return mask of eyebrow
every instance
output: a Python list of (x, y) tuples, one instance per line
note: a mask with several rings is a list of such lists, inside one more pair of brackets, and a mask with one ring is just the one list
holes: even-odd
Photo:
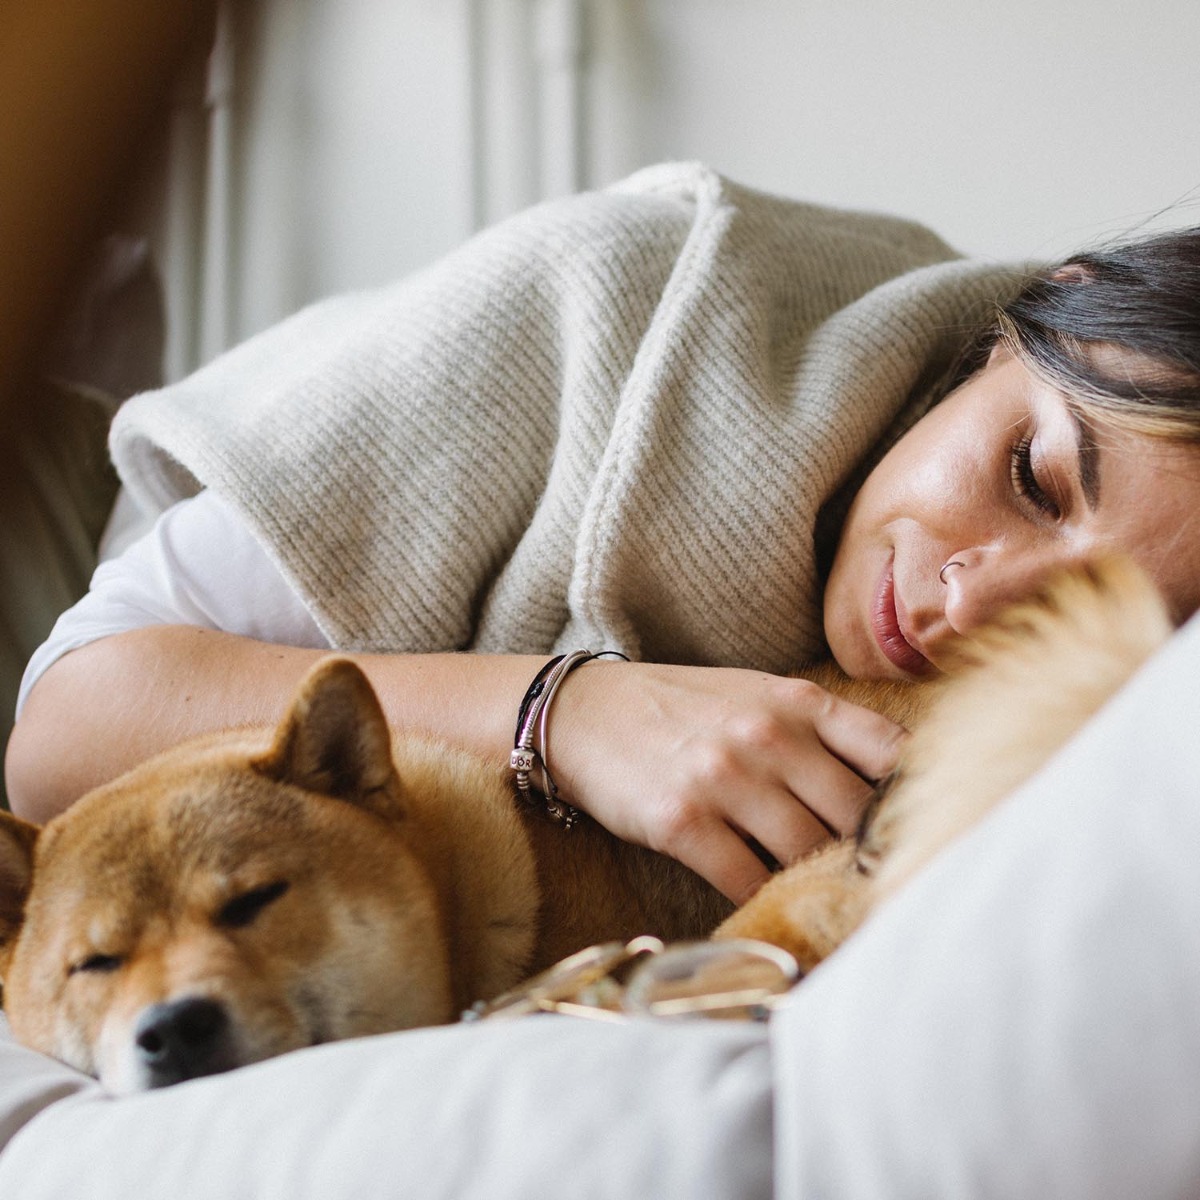
[(1075, 404), (1067, 403), (1067, 410), (1075, 427), (1079, 474), (1082, 490), (1089, 509), (1094, 511), (1098, 506), (1100, 498), (1099, 459), (1099, 445), (1092, 427)]

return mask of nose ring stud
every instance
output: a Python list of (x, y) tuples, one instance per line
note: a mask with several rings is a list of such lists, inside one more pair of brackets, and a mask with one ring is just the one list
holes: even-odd
[(958, 560), (952, 560), (944, 564), (938, 574), (938, 578), (943, 585), (948, 584), (945, 575), (948, 570), (953, 567), (965, 567), (964, 563)]

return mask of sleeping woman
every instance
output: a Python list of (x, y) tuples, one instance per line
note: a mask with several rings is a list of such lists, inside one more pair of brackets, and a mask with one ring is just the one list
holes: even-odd
[(392, 724), (420, 729), (507, 764), (520, 701), (550, 657), (586, 647), (625, 655), (585, 661), (562, 680), (533, 752), (550, 769), (560, 799), (621, 835), (678, 857), (739, 903), (768, 877), (751, 839), (784, 864), (856, 825), (872, 781), (895, 766), (904, 730), (785, 672), (830, 653), (854, 677), (919, 678), (939, 671), (948, 637), (968, 632), (1056, 568), (1105, 549), (1128, 552), (1155, 578), (1180, 622), (1200, 601), (1200, 228), (1088, 252), (1047, 268), (1003, 268), (962, 258), (924, 228), (899, 219), (831, 210), (762, 195), (691, 164), (650, 169), (615, 187), (540, 206), (481, 234), (429, 270), (386, 288), (322, 302), (243, 344), (182, 382), (128, 402), (113, 425), (112, 452), (128, 493), (154, 522), (146, 535), (97, 571), (90, 593), (62, 618), (29, 667), (5, 768), (14, 811), (43, 822), (90, 788), (176, 741), (220, 727), (276, 722), (301, 675), (330, 649), (353, 655), (373, 681)]

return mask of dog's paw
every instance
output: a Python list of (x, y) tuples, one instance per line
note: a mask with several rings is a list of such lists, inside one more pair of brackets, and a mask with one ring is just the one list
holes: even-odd
[(867, 877), (855, 870), (856, 844), (851, 840), (831, 842), (772, 877), (747, 903), (726, 919), (713, 934), (714, 939), (749, 938), (774, 944), (790, 952), (805, 972), (812, 969), (842, 943), (858, 925), (864, 914), (868, 888)]

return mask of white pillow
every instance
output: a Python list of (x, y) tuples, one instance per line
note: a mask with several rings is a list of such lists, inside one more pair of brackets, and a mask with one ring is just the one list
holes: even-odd
[[(81, 1093), (100, 1093), (99, 1085), (88, 1077), (19, 1045), (12, 1039), (6, 1019), (0, 1012), (0, 1151), (4, 1148), (10, 1139), (43, 1109), (60, 1100)], [(19, 1194), (12, 1192), (0, 1192), (4, 1196)]]
[(47, 1107), (14, 1136), (0, 1158), (0, 1196), (19, 1200), (348, 1200), (400, 1196), (492, 1200), (617, 1196), (639, 1200), (721, 1196), (766, 1200), (771, 1196), (771, 1075), (765, 1031), (761, 1026), (641, 1021), (620, 1026), (556, 1016), (499, 1024), (461, 1025), (365, 1039), (302, 1051), (231, 1073), (113, 1101), (93, 1090)]
[(794, 1002), (774, 1019), (779, 1196), (874, 1200), (1027, 1196), (1041, 1200), (1143, 1200), (1200, 1195), (1200, 625), (1194, 620), (1040, 775), (937, 861), (797, 991)]

